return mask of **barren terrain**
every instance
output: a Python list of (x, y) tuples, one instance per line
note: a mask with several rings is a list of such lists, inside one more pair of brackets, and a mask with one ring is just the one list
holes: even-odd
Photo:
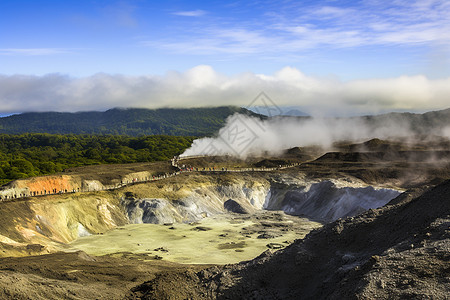
[[(3, 187), (3, 193), (16, 193), (30, 187), (51, 189), (58, 181), (53, 178), (64, 178), (71, 188), (88, 186), (99, 190), (69, 192), (51, 195), (42, 195), (1, 202), (0, 244), (3, 255), (0, 261), (0, 297), (7, 299), (197, 299), (287, 299), (350, 298), (359, 299), (390, 298), (445, 299), (449, 293), (449, 195), (450, 163), (447, 143), (426, 143), (422, 145), (373, 140), (363, 144), (339, 144), (334, 151), (324, 152), (314, 148), (295, 148), (278, 157), (264, 157), (241, 160), (226, 158), (193, 158), (180, 161), (187, 170), (176, 176), (153, 180), (149, 178), (177, 171), (169, 162), (142, 164), (82, 167), (68, 170), (62, 174), (17, 181)], [(326, 225), (302, 237), (311, 229), (321, 227), (320, 223)]]

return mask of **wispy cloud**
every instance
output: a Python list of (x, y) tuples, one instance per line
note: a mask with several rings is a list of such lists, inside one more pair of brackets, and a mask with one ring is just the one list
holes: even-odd
[(10, 76), (0, 75), (0, 113), (24, 111), (47, 111), (52, 110), (63, 111), (103, 110), (115, 107), (192, 107), (228, 105), (246, 106), (262, 91), (266, 92), (278, 106), (301, 106), (305, 112), (315, 115), (350, 115), (383, 112), (392, 110), (399, 111), (422, 111), (448, 108), (448, 96), (450, 92), (450, 78), (434, 80), (421, 76), (404, 76), (393, 78), (358, 80), (343, 82), (337, 79), (321, 78), (306, 75), (297, 69), (290, 67), (286, 67), (273, 74), (265, 74), (245, 73), (229, 76), (216, 72), (211, 66), (201, 65), (184, 72), (170, 72), (163, 76), (132, 76), (101, 74), (80, 78), (75, 78), (59, 74), (40, 76), (16, 75)]
[(12, 55), (33, 56), (43, 56), (50, 55), (63, 54), (72, 53), (73, 51), (68, 49), (58, 48), (2, 48), (4, 49), (0, 49), (0, 55)]
[[(151, 41), (151, 45), (176, 52), (183, 51), (193, 54), (206, 54), (235, 53), (248, 54), (293, 53), (319, 48), (324, 46), (334, 48), (346, 48), (370, 46), (407, 46), (437, 44), (450, 45), (450, 2), (445, 0), (413, 1), (396, 1), (390, 2), (374, 0), (370, 1), (353, 2), (347, 7), (331, 6), (332, 2), (320, 2), (308, 5), (294, 1), (284, 1), (285, 6), (280, 4), (278, 9), (260, 16), (256, 13), (249, 20), (236, 22), (222, 18), (213, 21), (209, 20), (195, 27), (180, 28), (180, 34), (173, 37), (162, 40)], [(195, 11), (180, 11), (172, 14), (184, 16), (197, 16), (204, 15), (205, 11), (197, 10)]]
[(190, 11), (181, 11), (173, 12), (172, 14), (174, 15), (190, 17), (199, 17), (205, 15), (207, 12), (203, 10), (194, 10)]

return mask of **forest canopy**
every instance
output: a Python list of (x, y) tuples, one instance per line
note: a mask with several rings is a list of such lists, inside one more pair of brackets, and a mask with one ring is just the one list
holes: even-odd
[(181, 153), (191, 145), (195, 137), (186, 137), (158, 135), (135, 137), (116, 135), (69, 135), (47, 134), (29, 133), (20, 135), (0, 134), (0, 185), (11, 180), (60, 172), (67, 168), (86, 165), (145, 162), (149, 162), (167, 160)]
[(225, 124), (227, 118), (235, 113), (251, 115), (255, 114), (243, 108), (227, 106), (225, 107), (197, 108), (176, 109), (172, 108), (152, 109), (132, 108), (122, 109), (116, 108), (101, 112), (97, 111), (72, 113), (66, 112), (29, 112), (0, 118), (0, 133), (9, 134), (38, 133), (63, 134), (83, 134), (140, 136), (149, 135), (197, 136), (211, 136)]

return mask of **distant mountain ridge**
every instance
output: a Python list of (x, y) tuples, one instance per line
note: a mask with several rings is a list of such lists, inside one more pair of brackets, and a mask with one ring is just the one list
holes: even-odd
[(401, 124), (409, 127), (410, 130), (416, 134), (425, 135), (435, 135), (442, 132), (438, 132), (445, 129), (450, 130), (450, 108), (442, 110), (426, 112), (422, 114), (410, 113), (407, 112), (403, 113), (389, 113), (380, 115), (357, 117), (353, 118), (360, 118), (367, 124), (373, 128), (380, 127), (390, 123)]
[(270, 117), (277, 116), (288, 116), (301, 117), (305, 117), (309, 116), (308, 114), (302, 111), (301, 112), (301, 107), (297, 106), (256, 106), (252, 107), (247, 108), (256, 113), (266, 116)]
[[(29, 112), (0, 118), (0, 134), (44, 133), (59, 134), (123, 135), (134, 136), (148, 135), (203, 136), (211, 136), (224, 126), (227, 118), (235, 113), (248, 115), (263, 119), (267, 117), (247, 109), (233, 106), (224, 106), (220, 107), (175, 109), (173, 108), (149, 109), (135, 108), (116, 108), (101, 112), (97, 111), (69, 113), (65, 112)], [(360, 120), (370, 128), (376, 129), (390, 123), (400, 124), (417, 134), (426, 135), (436, 134), (438, 130), (446, 130), (450, 132), (450, 108), (445, 110), (433, 111), (421, 114), (413, 113), (392, 113), (344, 118), (328, 118), (336, 119)], [(312, 118), (308, 116), (296, 116), (292, 115), (275, 115), (274, 118), (295, 118), (299, 120), (308, 120)]]
[(107, 134), (136, 136), (143, 135), (166, 135), (189, 136), (211, 136), (225, 124), (227, 117), (235, 113), (260, 116), (246, 109), (232, 106), (224, 106), (222, 107), (178, 109), (167, 108), (155, 109), (129, 108), (116, 108), (101, 112), (97, 111), (69, 113), (65, 112), (29, 112), (0, 118), (0, 133), (10, 134), (33, 133), (72, 134), (86, 134), (103, 135)]

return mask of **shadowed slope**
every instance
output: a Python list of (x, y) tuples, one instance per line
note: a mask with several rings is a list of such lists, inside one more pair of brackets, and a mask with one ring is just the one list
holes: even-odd
[(427, 296), (436, 299), (444, 299), (450, 291), (448, 283), (450, 237), (448, 226), (450, 219), (450, 181), (446, 181), (436, 187), (411, 200), (404, 196), (398, 204), (389, 205), (379, 209), (371, 210), (360, 216), (337, 221), (309, 234), (306, 239), (298, 241), (291, 246), (274, 254), (266, 253), (251, 261), (218, 269), (217, 267), (197, 273), (180, 274), (176, 284), (179, 288), (168, 290), (169, 286), (175, 278), (168, 274), (162, 274), (154, 280), (136, 288), (133, 292), (145, 299), (154, 299), (167, 297), (175, 299), (188, 296), (194, 299), (323, 299), (394, 298)]

